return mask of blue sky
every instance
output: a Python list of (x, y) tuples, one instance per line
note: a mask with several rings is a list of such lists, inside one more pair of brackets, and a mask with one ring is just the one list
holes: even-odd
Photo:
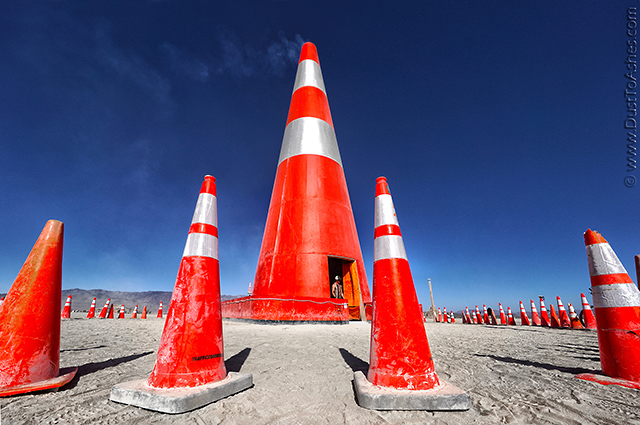
[(0, 17), (0, 293), (8, 290), (46, 221), (52, 218), (65, 222), (63, 287), (140, 291), (172, 290), (203, 175), (210, 174), (217, 178), (222, 293), (242, 295), (253, 281), (301, 44), (309, 40), (317, 46), (368, 275), (372, 279), (374, 193), (376, 176), (388, 177), (419, 299), (429, 305), (427, 278), (432, 279), (436, 304), (454, 310), (477, 304), (512, 306), (540, 295), (579, 305), (579, 292), (588, 293), (589, 279), (582, 233), (589, 227), (603, 233), (635, 281), (633, 256), (640, 253), (640, 185), (626, 188), (627, 167), (625, 86), (628, 8), (640, 6), (636, 1), (516, 4), (507, 1), (469, 2), (396, 2), (393, 7), (340, 1), (318, 2), (296, 1), (233, 2), (189, 1), (100, 1), (2, 2)]

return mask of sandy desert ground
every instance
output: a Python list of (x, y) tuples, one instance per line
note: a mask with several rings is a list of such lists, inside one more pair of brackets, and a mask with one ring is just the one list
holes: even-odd
[(224, 321), (225, 356), (229, 370), (253, 374), (254, 387), (194, 411), (178, 415), (167, 415), (108, 401), (113, 384), (148, 377), (153, 367), (164, 323), (162, 319), (83, 319), (85, 313), (74, 313), (73, 319), (63, 321), (61, 340), (61, 367), (78, 366), (79, 370), (73, 381), (59, 391), (17, 396), (0, 399), (1, 424), (332, 424), (499, 424), (640, 424), (640, 391), (616, 386), (604, 386), (573, 378), (576, 373), (600, 371), (596, 332), (541, 328), (427, 323), (427, 333), (439, 377), (469, 392), (474, 407), (466, 412), (378, 411), (362, 409), (356, 402), (352, 383), (354, 371), (368, 369), (370, 324), (353, 322), (348, 325), (264, 325)]

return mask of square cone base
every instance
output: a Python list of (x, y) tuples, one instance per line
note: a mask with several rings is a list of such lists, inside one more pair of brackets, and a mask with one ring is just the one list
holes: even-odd
[(358, 371), (354, 375), (354, 382), (358, 403), (362, 407), (372, 410), (415, 410), (438, 411), (462, 411), (471, 409), (471, 402), (469, 394), (457, 387), (442, 380), (441, 387), (429, 390), (402, 390), (377, 386), (368, 381), (362, 372)]
[(38, 391), (51, 390), (57, 391), (61, 387), (70, 382), (75, 376), (78, 370), (77, 366), (76, 367), (63, 368), (59, 369), (59, 376), (46, 380), (0, 389), (0, 397), (4, 397)]
[(253, 386), (253, 379), (251, 374), (229, 372), (226, 378), (220, 381), (195, 387), (183, 388), (159, 389), (149, 387), (146, 380), (131, 381), (119, 384), (111, 388), (110, 401), (126, 404), (164, 413), (176, 414), (190, 411), (237, 393)]
[(604, 375), (583, 373), (575, 376), (575, 378), (589, 381), (597, 383), (603, 385), (617, 385), (629, 388), (640, 389), (640, 382), (626, 380), (619, 378), (615, 378)]

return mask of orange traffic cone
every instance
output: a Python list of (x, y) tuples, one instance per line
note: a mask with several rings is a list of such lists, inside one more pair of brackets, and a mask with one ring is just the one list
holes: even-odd
[(530, 322), (523, 304), (521, 300), (520, 303), (521, 322), (521, 326), (522, 325), (530, 326)]
[(581, 300), (583, 309), (582, 312), (585, 328), (589, 330), (596, 330), (597, 326), (595, 317), (585, 296), (584, 293), (581, 293)]
[(529, 300), (531, 301), (531, 324), (534, 326), (541, 326), (541, 320), (536, 309), (536, 307), (533, 300)]
[(64, 319), (70, 319), (71, 317), (71, 303), (72, 297), (73, 296), (69, 295), (65, 303), (65, 305), (61, 314), (61, 318)]
[(141, 317), (141, 319), (147, 319), (147, 306), (145, 305), (142, 312)]
[(560, 328), (561, 326), (560, 320), (552, 304), (550, 304), (550, 326), (553, 328)]
[(483, 304), (483, 322), (486, 324), (490, 324), (490, 321), (486, 305)]
[(131, 318), (133, 319), (137, 318), (138, 306), (139, 305), (135, 305), (134, 309), (132, 313)]
[(561, 300), (559, 296), (557, 296), (558, 311), (559, 317), (560, 326), (563, 328), (569, 328), (571, 327), (571, 323), (567, 313)]
[(508, 312), (507, 325), (511, 326), (515, 326), (516, 324), (516, 322), (512, 314), (510, 307), (508, 307)]
[(582, 324), (571, 303), (568, 303), (569, 311), (569, 316), (571, 323), (572, 330), (573, 329), (584, 329), (584, 327)]
[(465, 307), (465, 316), (464, 314), (467, 323), (469, 324), (473, 324), (473, 321), (471, 320), (471, 316), (469, 312), (468, 307)]
[(450, 322), (452, 323), (456, 323), (454, 314), (453, 313), (452, 311), (450, 314), (451, 319)]
[(96, 302), (96, 298), (94, 297), (91, 304), (90, 309), (88, 313), (86, 318), (94, 318), (95, 316)]
[(443, 315), (444, 321), (445, 323), (449, 323), (449, 316), (447, 312), (446, 307), (443, 307)]
[(114, 304), (111, 304), (109, 310), (109, 312), (107, 318), (109, 319), (113, 319), (114, 317)]
[(602, 371), (606, 376), (590, 374), (581, 374), (576, 377), (604, 384), (613, 384), (640, 389), (640, 292), (629, 276), (610, 245), (598, 232), (588, 230), (584, 233), (594, 305), (597, 321), (598, 339)]
[(482, 316), (478, 307), (478, 305), (475, 306), (476, 316), (478, 320), (478, 324), (483, 324)]
[(163, 305), (162, 300), (159, 305), (159, 309), (157, 314), (157, 318), (163, 318)]
[(443, 321), (443, 318), (442, 313), (440, 308), (438, 308), (438, 320), (436, 320), (440, 323), (444, 322)]
[(541, 326), (550, 327), (551, 325), (551, 321), (545, 305), (544, 302), (544, 297), (540, 296), (540, 310), (541, 310), (540, 314), (541, 322)]
[(59, 370), (61, 317), (59, 309), (60, 305), (62, 281), (63, 223), (55, 220), (49, 220), (45, 226), (20, 271), (0, 308), (0, 396), (6, 396), (61, 387), (72, 380), (77, 371), (76, 367)]
[(154, 369), (148, 379), (120, 384), (112, 387), (111, 400), (167, 413), (180, 413), (200, 407), (243, 390), (253, 385), (251, 374), (227, 373), (224, 361), (218, 251), (217, 204), (215, 178), (206, 175), (199, 195), (182, 258), (160, 344)]
[(371, 328), (370, 365), (367, 377), (360, 371), (356, 372), (354, 380), (358, 402), (362, 407), (378, 410), (466, 410), (471, 407), (469, 395), (456, 387), (439, 380), (435, 370), (424, 325), (419, 316), (418, 301), (400, 229), (386, 178), (380, 176), (376, 181), (373, 281), (373, 318)]
[(504, 311), (501, 303), (499, 303), (500, 320), (501, 324), (502, 325), (506, 325), (507, 323)]
[(475, 311), (476, 310), (472, 310), (472, 321), (473, 319), (472, 323), (474, 324), (478, 324), (479, 322), (477, 315)]
[(124, 319), (125, 317), (125, 308), (124, 304), (122, 304), (118, 317), (118, 319)]
[(111, 299), (109, 298), (106, 302), (99, 315), (99, 318), (106, 318), (107, 316), (109, 306)]

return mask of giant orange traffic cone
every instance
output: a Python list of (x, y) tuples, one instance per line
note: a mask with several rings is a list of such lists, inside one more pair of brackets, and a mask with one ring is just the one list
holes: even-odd
[[(364, 320), (363, 311), (370, 306), (371, 300), (357, 232), (316, 48), (312, 43), (305, 43), (302, 48), (279, 159), (251, 296), (223, 303), (223, 314), (227, 317), (268, 321), (308, 321), (347, 322), (350, 318)], [(343, 282), (344, 298), (332, 298), (331, 285), (336, 277)]]
[(125, 307), (122, 303), (120, 311), (118, 315), (118, 319), (124, 319), (125, 317)]
[(437, 322), (441, 323), (443, 322), (443, 318), (441, 309), (439, 307), (438, 309), (438, 318)]
[[(373, 282), (373, 318), (371, 327), (370, 364), (367, 378), (359, 370), (355, 375), (355, 384), (358, 402), (362, 407), (378, 410), (466, 410), (471, 407), (469, 395), (461, 390), (439, 379), (436, 374), (424, 325), (421, 320), (418, 301), (394, 206), (386, 179), (380, 176), (376, 181)], [(379, 387), (385, 388), (385, 394), (381, 394)], [(408, 406), (407, 399), (412, 401)]]
[(109, 310), (109, 312), (107, 318), (109, 319), (113, 319), (114, 317), (114, 304), (111, 304)]
[(572, 329), (584, 329), (584, 327), (582, 324), (571, 303), (568, 303), (569, 311), (569, 318), (571, 322), (571, 325)]
[(157, 314), (157, 318), (163, 318), (163, 302), (161, 301), (159, 305), (158, 313)]
[(608, 242), (597, 232), (589, 230), (584, 233), (594, 305), (597, 321), (597, 330), (602, 372), (609, 377), (591, 374), (582, 374), (577, 377), (605, 384), (615, 384), (640, 389), (640, 292), (631, 279)]
[(446, 307), (443, 307), (443, 315), (444, 321), (445, 323), (449, 323), (450, 319), (449, 314), (447, 312)]
[(540, 301), (540, 312), (541, 326), (548, 327), (552, 326), (551, 325), (551, 321), (545, 305), (544, 302), (544, 298), (545, 297), (541, 296), (539, 297)]
[(137, 318), (138, 309), (138, 305), (135, 305), (134, 309), (132, 313), (131, 318), (133, 319)]
[(517, 324), (514, 318), (511, 310), (509, 306), (508, 309), (508, 314), (507, 321), (507, 325), (512, 326), (518, 325)]
[(94, 318), (95, 316), (96, 302), (96, 298), (94, 297), (91, 304), (90, 309), (86, 317), (87, 318)]
[(146, 304), (143, 308), (143, 310), (141, 314), (141, 319), (147, 319), (147, 307)]
[(483, 304), (483, 322), (486, 324), (490, 324), (490, 319), (488, 313), (487, 308), (485, 304)]
[(582, 314), (585, 328), (589, 330), (596, 330), (597, 326), (595, 317), (587, 300), (584, 294), (585, 293), (581, 293), (581, 300), (583, 309)]
[(536, 309), (536, 307), (533, 300), (531, 298), (531, 324), (534, 326), (541, 326), (541, 320)]
[(147, 381), (134, 381), (113, 386), (110, 400), (168, 413), (179, 413), (194, 409), (245, 389), (252, 385), (252, 376), (247, 374), (228, 374), (224, 364), (218, 249), (217, 204), (215, 179), (211, 176), (206, 176), (201, 188), (187, 239), (166, 320), (154, 369)]
[(521, 321), (521, 325), (523, 325), (530, 326), (530, 322), (523, 304), (522, 301), (519, 301), (520, 307)]
[(71, 317), (71, 305), (72, 297), (73, 296), (69, 295), (65, 303), (61, 316), (62, 319), (70, 319)]
[(482, 316), (478, 307), (478, 305), (475, 306), (476, 315), (479, 324), (483, 324)]
[(99, 318), (106, 318), (107, 316), (109, 306), (111, 299), (109, 298), (106, 302), (99, 315)]
[(60, 313), (60, 305), (62, 281), (63, 223), (55, 220), (49, 220), (45, 226), (8, 293), (5, 300), (0, 306), (0, 396), (6, 396), (61, 387), (72, 380), (78, 368), (59, 369), (61, 320)]
[(558, 312), (559, 317), (560, 325), (563, 328), (571, 328), (571, 322), (562, 302), (559, 296), (557, 296)]

